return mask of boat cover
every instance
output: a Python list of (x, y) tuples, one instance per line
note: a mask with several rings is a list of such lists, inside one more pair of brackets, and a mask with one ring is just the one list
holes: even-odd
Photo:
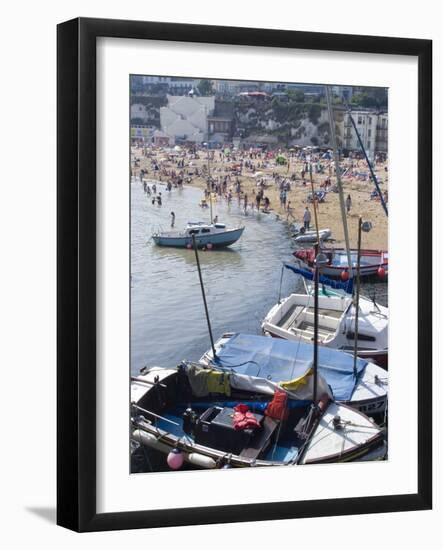
[[(265, 385), (275, 386), (281, 382), (287, 382), (304, 376), (313, 365), (313, 345), (301, 342), (296, 342), (256, 335), (237, 333), (232, 336), (221, 348), (217, 353), (216, 365), (222, 368), (231, 369), (231, 385), (236, 377), (243, 379), (250, 377), (262, 380)], [(319, 367), (318, 371), (319, 379), (324, 379), (331, 389), (336, 401), (350, 401), (357, 382), (368, 362), (357, 358), (357, 380), (353, 373), (353, 356), (331, 348), (319, 346), (318, 351)]]
[[(320, 275), (319, 280), (321, 284), (327, 285), (334, 289), (344, 290), (347, 293), (351, 294), (353, 290), (353, 278), (351, 278), (345, 282), (341, 282), (330, 279), (324, 275)], [(291, 264), (283, 263), (284, 267), (291, 270), (295, 273), (300, 275), (309, 280), (313, 280), (314, 276), (311, 271), (299, 268)]]

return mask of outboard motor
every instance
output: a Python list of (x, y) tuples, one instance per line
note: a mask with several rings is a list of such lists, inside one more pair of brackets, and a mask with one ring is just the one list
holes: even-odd
[(182, 416), (183, 418), (183, 428), (184, 432), (190, 435), (192, 435), (194, 431), (194, 429), (198, 416), (196, 412), (191, 408), (187, 408), (184, 412)]

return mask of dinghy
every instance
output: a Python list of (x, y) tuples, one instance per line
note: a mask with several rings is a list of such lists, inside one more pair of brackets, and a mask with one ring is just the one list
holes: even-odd
[(181, 248), (193, 248), (193, 242), (192, 237), (195, 236), (196, 244), (198, 248), (217, 248), (230, 246), (240, 239), (244, 230), (244, 226), (233, 229), (228, 229), (225, 224), (221, 223), (189, 222), (183, 232), (177, 231), (156, 232), (151, 236), (156, 245), (163, 246)]
[(306, 231), (303, 226), (300, 226), (294, 223), (291, 227), (292, 235), (295, 243), (313, 243), (317, 242), (318, 238), (322, 241), (330, 238), (332, 233), (330, 229), (323, 229), (319, 230), (318, 235), (316, 230), (310, 230)]
[(363, 460), (367, 456), (381, 458), (385, 456), (384, 431), (363, 413), (332, 400), (327, 385), (322, 378), (318, 377), (318, 396), (314, 407), (312, 375), (302, 380), (298, 388), (285, 390), (263, 379), (189, 363), (183, 363), (175, 369), (154, 368), (144, 369), (131, 382), (132, 419), (132, 442), (162, 453), (171, 469), (179, 469), (185, 461), (199, 468), (209, 469), (237, 467), (282, 466)]
[[(200, 359), (201, 364), (207, 366), (214, 365), (219, 368), (253, 380), (260, 379), (262, 391), (266, 388), (270, 391), (278, 385), (289, 388), (293, 386), (292, 382), (301, 378), (313, 368), (313, 344), (301, 340), (293, 341), (263, 336), (237, 333), (225, 333), (215, 344), (216, 359), (214, 362), (212, 350), (208, 350)], [(331, 389), (333, 398), (338, 402), (348, 405), (368, 415), (384, 415), (387, 409), (388, 397), (388, 373), (377, 365), (358, 358), (356, 362), (356, 371), (354, 375), (354, 358), (350, 354), (330, 348), (318, 346), (318, 373)]]

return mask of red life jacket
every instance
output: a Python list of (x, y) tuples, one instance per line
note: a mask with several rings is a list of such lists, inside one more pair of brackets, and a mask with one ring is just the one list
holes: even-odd
[(279, 420), (283, 420), (287, 418), (288, 414), (287, 406), (287, 393), (281, 390), (276, 389), (274, 395), (273, 400), (269, 403), (265, 411), (265, 415), (269, 416), (271, 418)]
[(260, 425), (253, 413), (249, 411), (249, 407), (245, 404), (240, 404), (234, 407), (234, 411), (233, 425), (235, 430), (241, 430), (249, 428), (259, 428)]

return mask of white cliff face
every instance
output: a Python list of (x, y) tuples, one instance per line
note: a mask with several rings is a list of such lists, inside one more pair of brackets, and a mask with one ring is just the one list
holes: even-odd
[[(261, 133), (272, 132), (276, 135), (284, 138), (293, 145), (300, 145), (305, 146), (310, 145), (331, 146), (329, 120), (327, 108), (318, 106), (314, 114), (309, 114), (309, 107), (301, 112), (299, 116), (294, 116), (291, 120), (279, 115), (272, 107), (265, 108), (267, 109), (250, 107), (246, 109), (237, 111), (236, 116), (238, 125), (255, 136)], [(339, 143), (343, 143), (344, 129), (343, 115), (340, 113), (336, 113), (336, 132)]]

